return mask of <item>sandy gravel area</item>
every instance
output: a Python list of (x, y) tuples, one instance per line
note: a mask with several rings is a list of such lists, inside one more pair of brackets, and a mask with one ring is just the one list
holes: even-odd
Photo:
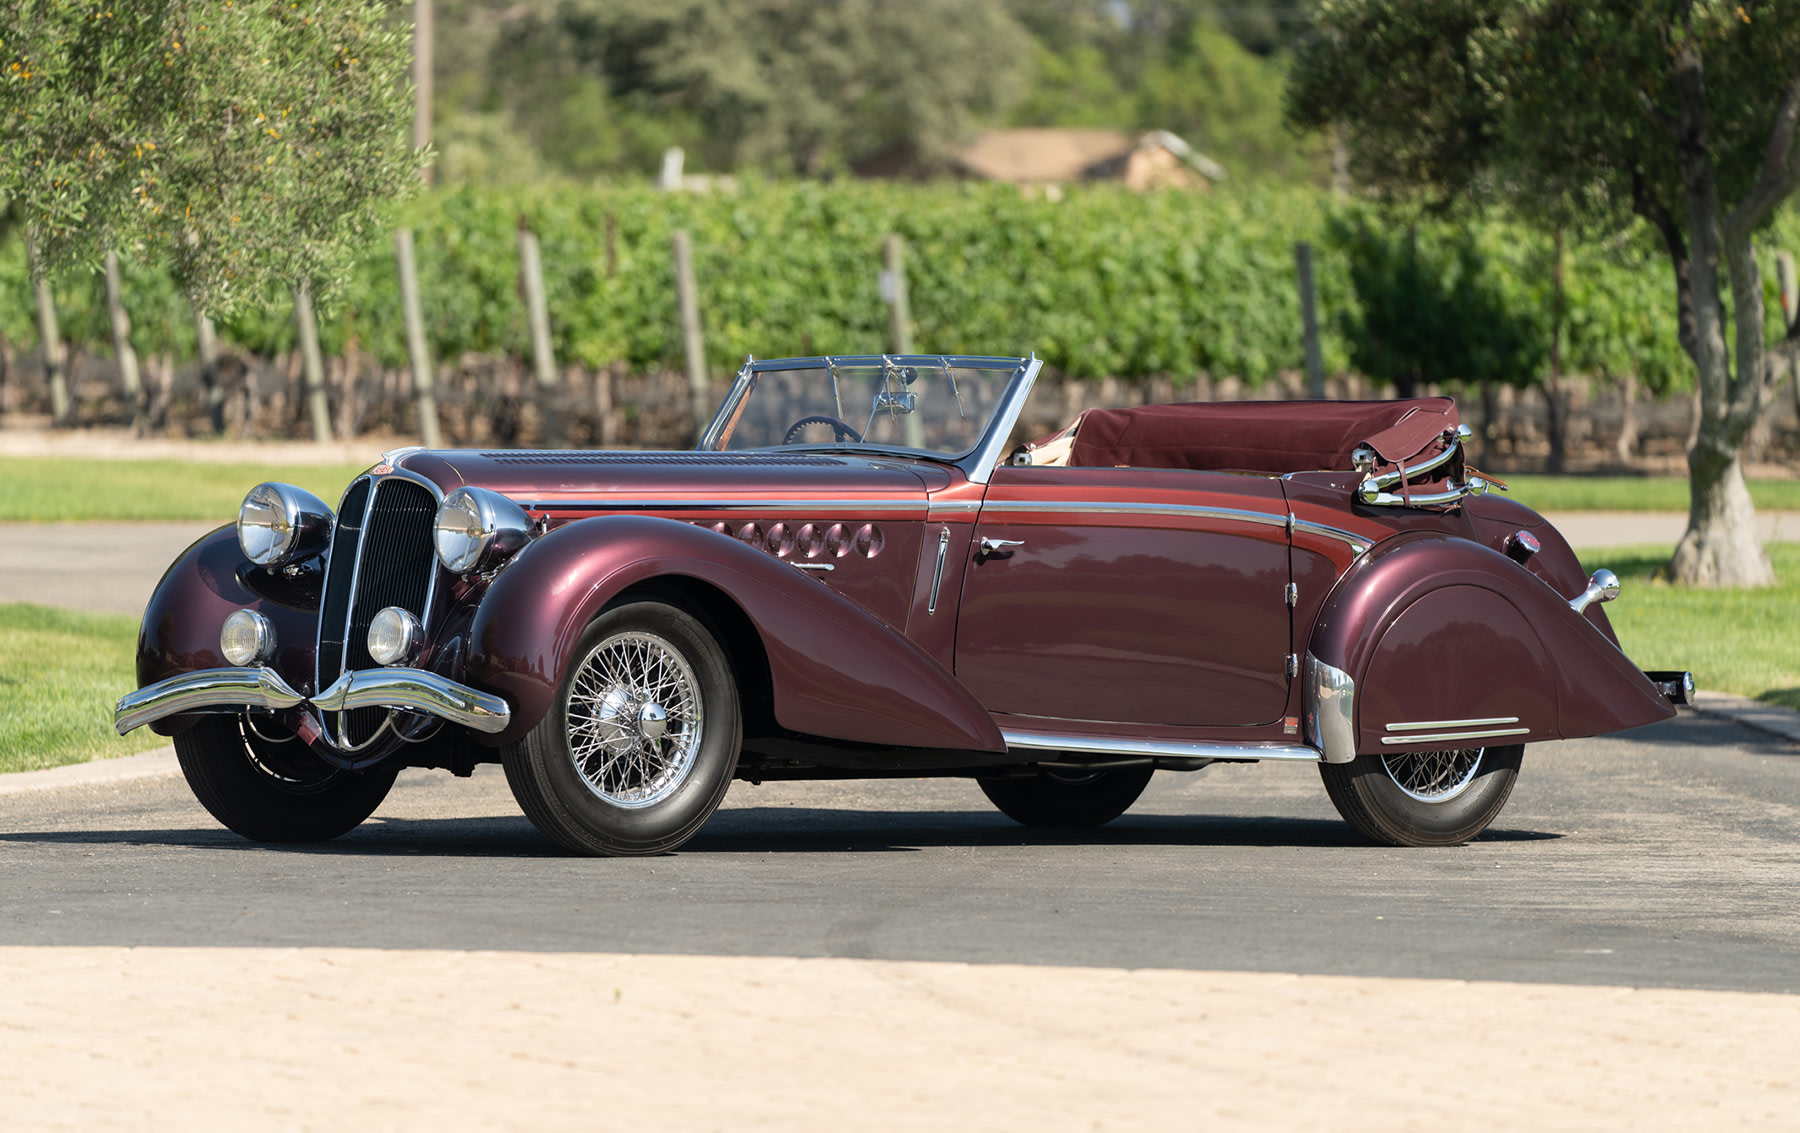
[(0, 1089), (7, 1128), (425, 1129), (1245, 1129), (1328, 1130), (1793, 1128), (1800, 1105), (1800, 996), (1154, 970), (1139, 971), (825, 959), (267, 949), (0, 948)]

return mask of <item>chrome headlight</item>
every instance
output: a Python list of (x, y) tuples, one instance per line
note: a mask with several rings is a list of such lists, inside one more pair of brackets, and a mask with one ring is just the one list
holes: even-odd
[(221, 630), (220, 643), (221, 652), (232, 665), (242, 667), (264, 663), (272, 656), (276, 642), (273, 626), (266, 617), (253, 610), (239, 609), (227, 617)]
[(243, 552), (252, 562), (265, 567), (290, 563), (322, 551), (329, 541), (333, 519), (331, 508), (314, 495), (292, 485), (281, 483), (262, 483), (251, 489), (241, 505), (237, 527), (238, 541)]
[(365, 643), (370, 655), (379, 665), (390, 666), (409, 663), (417, 657), (423, 640), (423, 630), (418, 618), (410, 612), (400, 607), (386, 607), (377, 613), (371, 621)]
[(489, 490), (475, 487), (462, 487), (447, 496), (437, 512), (434, 527), (434, 540), (439, 561), (451, 572), (461, 574), (492, 568), (529, 542), (532, 521), (527, 513), (509, 498)]

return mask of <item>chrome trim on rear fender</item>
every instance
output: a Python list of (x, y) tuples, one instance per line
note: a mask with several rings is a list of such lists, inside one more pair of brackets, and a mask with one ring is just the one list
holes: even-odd
[(272, 669), (265, 667), (225, 667), (180, 674), (127, 694), (116, 703), (115, 726), (121, 736), (143, 725), (172, 715), (238, 711), (251, 707), (269, 710), (293, 708), (306, 700)]
[(1515, 724), (1519, 722), (1518, 716), (1388, 723), (1385, 727), (1386, 732), (1403, 732), (1436, 731), (1479, 728)]
[(1305, 734), (1308, 741), (1321, 751), (1324, 763), (1352, 763), (1356, 757), (1356, 737), (1354, 723), (1355, 697), (1355, 681), (1349, 674), (1320, 660), (1309, 651), (1306, 657), (1307, 671), (1304, 687)]
[(1382, 737), (1381, 742), (1385, 745), (1427, 743), (1455, 743), (1459, 741), (1484, 739), (1507, 736), (1528, 734), (1531, 729), (1524, 727), (1429, 734), (1411, 734)]
[(502, 698), (476, 691), (433, 672), (408, 668), (351, 671), (340, 676), (327, 690), (310, 700), (297, 692), (273, 668), (213, 668), (177, 675), (135, 691), (117, 702), (114, 725), (121, 734), (168, 716), (198, 713), (232, 713), (250, 709), (279, 710), (310, 706), (326, 713), (361, 708), (386, 708), (424, 714), (482, 732), (498, 733), (510, 722), (510, 708)]
[(1078, 752), (1104, 755), (1193, 759), (1270, 760), (1319, 762), (1321, 753), (1310, 747), (1272, 743), (1247, 743), (1171, 741), (1002, 731), (1002, 735), (1010, 751)]

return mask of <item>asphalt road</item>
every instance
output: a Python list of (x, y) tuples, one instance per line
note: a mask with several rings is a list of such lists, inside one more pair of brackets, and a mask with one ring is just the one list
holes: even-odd
[(1135, 810), (1102, 831), (1073, 835), (1028, 832), (995, 813), (970, 782), (950, 780), (735, 785), (722, 811), (679, 853), (647, 860), (561, 857), (519, 814), (496, 768), (461, 781), (440, 772), (408, 772), (373, 820), (337, 842), (301, 849), (253, 845), (217, 827), (173, 778), (0, 797), (0, 945), (322, 946), (844, 957), (1423, 977), (1800, 992), (1800, 749), (1728, 723), (1686, 716), (1624, 736), (1533, 747), (1514, 797), (1491, 832), (1466, 848), (1400, 851), (1362, 845), (1335, 816), (1312, 767), (1276, 764), (1217, 766), (1195, 775), (1160, 774)]

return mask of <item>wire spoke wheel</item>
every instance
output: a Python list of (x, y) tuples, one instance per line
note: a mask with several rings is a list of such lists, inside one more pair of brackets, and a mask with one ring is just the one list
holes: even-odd
[(732, 665), (712, 626), (689, 608), (647, 598), (610, 607), (594, 619), (581, 634), (563, 666), (553, 705), (524, 737), (502, 748), (502, 762), (515, 798), (536, 827), (565, 850), (583, 854), (653, 854), (671, 851), (693, 836), (721, 802), (734, 775), (743, 736), (742, 714)]
[(695, 673), (673, 644), (651, 632), (631, 631), (606, 638), (589, 653), (574, 673), (568, 704), (570, 754), (582, 779), (597, 797), (623, 808), (647, 807), (667, 797), (682, 783), (695, 760), (703, 737), (704, 721)]
[(1360, 754), (1350, 763), (1320, 763), (1319, 770), (1333, 804), (1352, 827), (1373, 842), (1394, 846), (1443, 846), (1460, 844), (1480, 835), (1499, 814), (1511, 792), (1522, 761), (1524, 745), (1492, 747)]
[(1392, 782), (1409, 797), (1425, 803), (1442, 803), (1458, 797), (1475, 779), (1480, 767), (1483, 748), (1384, 753), (1382, 757), (1383, 766)]

